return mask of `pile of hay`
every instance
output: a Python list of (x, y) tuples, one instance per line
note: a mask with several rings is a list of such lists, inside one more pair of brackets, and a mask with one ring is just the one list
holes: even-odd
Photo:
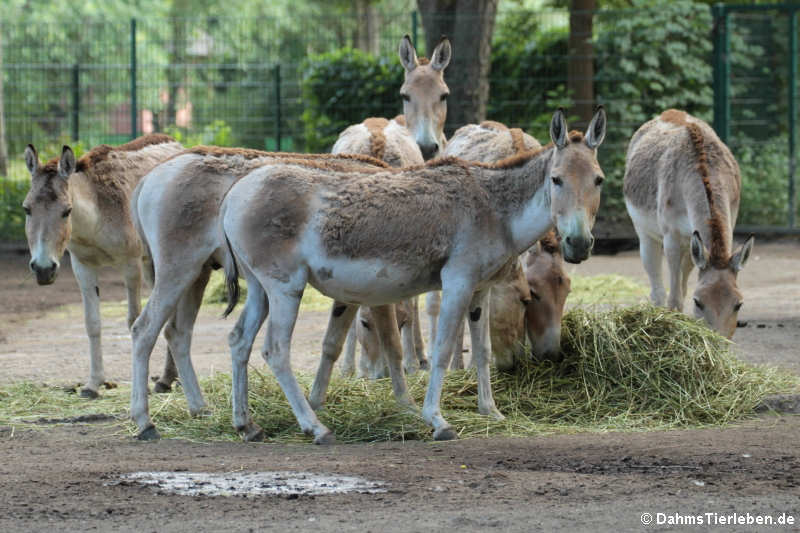
[[(725, 424), (751, 416), (766, 395), (800, 391), (800, 378), (773, 368), (750, 366), (736, 359), (729, 351), (730, 343), (686, 315), (646, 305), (598, 312), (577, 309), (567, 314), (562, 328), (564, 360), (561, 364), (527, 362), (512, 373), (493, 373), (493, 388), (498, 408), (507, 416), (503, 422), (477, 415), (477, 383), (474, 371), (451, 372), (446, 378), (442, 406), (445, 415), (463, 437), (486, 436), (523, 436), (554, 432), (661, 429)], [(325, 408), (319, 417), (344, 442), (414, 439), (430, 439), (431, 431), (415, 414), (402, 411), (393, 400), (389, 379), (372, 382), (334, 375)], [(150, 395), (154, 422), (165, 437), (199, 440), (239, 440), (231, 424), (230, 375), (218, 374), (201, 382), (211, 411), (207, 417), (189, 418), (183, 394)], [(80, 402), (30, 385), (23, 399), (7, 388), (0, 390), (0, 424), (9, 425), (39, 417), (76, 416), (75, 406), (81, 404), (86, 412), (110, 412), (123, 416), (128, 402), (128, 390), (106, 391), (97, 403)], [(301, 433), (283, 394), (270, 371), (251, 369), (250, 405), (254, 420), (263, 427), (270, 441), (309, 441)], [(421, 407), (427, 381), (426, 372), (409, 377), (410, 392)], [(301, 384), (308, 390), (312, 376), (299, 375)], [(134, 426), (126, 422), (126, 429), (133, 434)], [(50, 404), (61, 401), (63, 409)]]

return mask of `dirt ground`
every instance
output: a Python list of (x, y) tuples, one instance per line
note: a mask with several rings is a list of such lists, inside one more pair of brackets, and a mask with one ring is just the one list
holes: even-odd
[[(800, 416), (768, 416), (733, 428), (645, 433), (576, 434), (519, 439), (477, 439), (448, 443), (398, 443), (330, 446), (221, 443), (191, 443), (174, 439), (140, 444), (103, 423), (62, 425), (31, 432), (0, 427), (0, 531), (28, 531), (42, 528), (129, 531), (303, 530), (414, 531), (444, 530), (577, 531), (683, 530), (800, 531)], [(66, 261), (54, 286), (38, 287), (27, 271), (27, 254), (4, 253), (0, 255), (0, 383), (27, 380), (51, 383), (79, 382), (88, 375), (88, 349), (77, 286)], [(736, 331), (736, 350), (744, 361), (777, 365), (800, 375), (800, 240), (757, 242), (754, 255), (739, 280), (746, 299), (739, 318), (748, 325)], [(388, 483), (388, 493), (287, 497), (190, 497), (165, 494), (129, 483), (114, 484), (118, 475), (143, 470), (213, 472), (285, 470), (354, 475)], [(130, 341), (123, 308), (124, 290), (120, 277), (110, 270), (101, 274), (101, 297), (112, 305), (104, 306), (103, 343), (107, 379), (126, 382), (130, 375)], [(229, 370), (226, 337), (233, 321), (218, 319), (220, 308), (210, 307), (201, 311), (193, 346), (193, 360), (200, 375)], [(314, 370), (328, 313), (320, 311), (301, 314), (293, 343), (293, 365)], [(647, 283), (636, 251), (596, 257), (570, 271), (581, 274), (618, 273)], [(723, 522), (731, 513), (770, 516), (777, 521), (783, 513), (792, 517), (794, 524), (725, 526)], [(657, 524), (676, 514), (704, 518), (704, 525), (685, 526)], [(159, 373), (165, 347), (162, 340), (151, 361), (151, 374)], [(642, 526), (642, 513), (653, 515), (653, 525)], [(252, 364), (263, 365), (255, 349)]]

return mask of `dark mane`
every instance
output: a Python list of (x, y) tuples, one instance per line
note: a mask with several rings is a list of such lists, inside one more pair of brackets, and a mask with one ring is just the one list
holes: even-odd
[(708, 153), (706, 148), (705, 137), (699, 125), (688, 121), (688, 114), (683, 111), (670, 109), (661, 114), (660, 118), (666, 122), (686, 127), (695, 154), (697, 170), (701, 177), (710, 213), (708, 224), (712, 242), (708, 243), (711, 265), (718, 269), (726, 268), (729, 264), (730, 256), (724, 237), (724, 225), (714, 199), (713, 189), (710, 180), (710, 170), (708, 162)]
[(384, 118), (372, 117), (364, 120), (363, 124), (367, 129), (370, 135), (370, 156), (383, 160), (385, 154), (386, 144), (386, 138), (383, 130), (388, 124), (388, 120)]
[(199, 145), (176, 154), (172, 158), (187, 154), (215, 157), (240, 156), (248, 160), (267, 157), (284, 158), (288, 160), (321, 161), (333, 159), (336, 160), (348, 160), (366, 163), (385, 168), (390, 168), (390, 165), (383, 161), (370, 156), (358, 154), (311, 154), (284, 152), (269, 152), (252, 149), (238, 148), (229, 148)]
[(554, 230), (550, 230), (539, 240), (542, 250), (552, 255), (553, 254), (560, 253), (560, 247), (558, 238)]
[(177, 142), (171, 137), (164, 134), (148, 134), (116, 147), (105, 144), (99, 145), (88, 152), (77, 161), (76, 166), (76, 171), (80, 172), (84, 172), (106, 160), (110, 152), (115, 151), (138, 151), (148, 146), (173, 142)]

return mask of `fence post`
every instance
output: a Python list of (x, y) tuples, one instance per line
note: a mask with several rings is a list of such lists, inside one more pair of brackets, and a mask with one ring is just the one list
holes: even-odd
[(730, 77), (729, 72), (729, 57), (730, 39), (728, 29), (729, 16), (725, 4), (717, 3), (712, 6), (712, 13), (714, 22), (713, 31), (714, 46), (713, 51), (713, 81), (714, 103), (714, 128), (722, 141), (727, 143), (729, 136), (730, 109), (729, 94)]
[(282, 121), (281, 98), (281, 74), (280, 65), (279, 63), (274, 66), (274, 80), (275, 102), (275, 127), (276, 147), (276, 151), (281, 152)]
[(136, 45), (136, 19), (132, 17), (130, 25), (130, 46), (131, 50), (130, 61), (130, 77), (131, 83), (130, 87), (131, 99), (131, 139), (137, 138), (137, 117), (138, 113), (137, 106), (137, 68)]
[(788, 224), (791, 229), (795, 226), (796, 208), (796, 191), (795, 184), (796, 160), (796, 85), (798, 66), (797, 56), (798, 52), (798, 37), (797, 12), (796, 8), (792, 8), (789, 14), (788, 32), (789, 36), (789, 51), (788, 64), (789, 77), (788, 86), (789, 158), (788, 201)]
[(412, 44), (417, 50), (418, 46), (417, 44), (418, 34), (418, 10), (413, 10), (411, 14), (412, 22)]
[(71, 137), (73, 142), (79, 142), (79, 131), (80, 93), (79, 80), (80, 68), (78, 63), (74, 63), (72, 70), (72, 133)]

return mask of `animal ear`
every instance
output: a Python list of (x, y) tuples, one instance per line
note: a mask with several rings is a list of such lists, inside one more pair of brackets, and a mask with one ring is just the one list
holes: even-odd
[(597, 110), (588, 127), (585, 137), (585, 142), (590, 149), (595, 149), (603, 142), (606, 132), (606, 113), (602, 105), (597, 107)]
[(550, 136), (552, 141), (556, 146), (558, 148), (564, 148), (567, 143), (567, 125), (563, 110), (561, 107), (554, 114), (551, 120), (550, 127)]
[(37, 171), (39, 167), (39, 161), (38, 154), (35, 148), (32, 144), (28, 144), (24, 151), (24, 155), (26, 166), (32, 176)]
[(437, 71), (443, 71), (448, 65), (452, 56), (452, 48), (449, 40), (446, 36), (442, 36), (439, 43), (434, 50), (431, 61), (431, 67)]
[(708, 264), (708, 252), (704, 245), (698, 232), (694, 230), (691, 240), (691, 255), (693, 263), (701, 270), (707, 269)]
[(415, 48), (414, 47), (409, 36), (405, 35), (402, 39), (399, 46), (399, 55), (401, 63), (407, 72), (413, 71), (419, 64)]
[(70, 147), (65, 145), (62, 149), (62, 153), (58, 163), (58, 172), (59, 176), (67, 180), (71, 174), (75, 171), (76, 165), (74, 153)]
[(754, 243), (754, 235), (750, 235), (746, 242), (742, 246), (730, 259), (729, 264), (730, 268), (732, 268), (734, 272), (738, 272), (744, 267), (750, 256)]

